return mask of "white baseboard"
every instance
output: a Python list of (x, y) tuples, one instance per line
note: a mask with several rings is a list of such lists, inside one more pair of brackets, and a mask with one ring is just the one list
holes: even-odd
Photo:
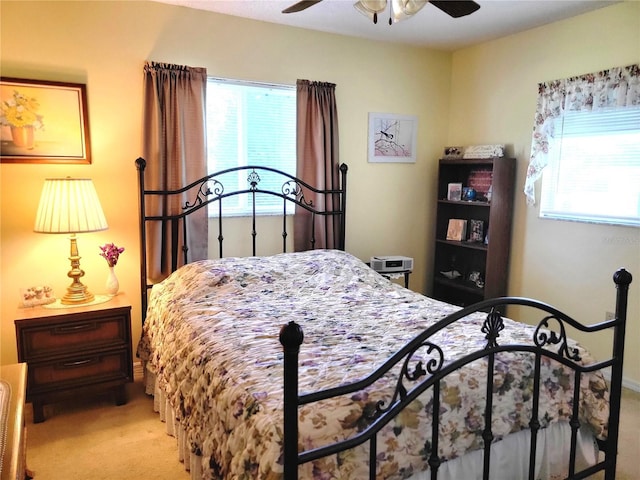
[(629, 379), (623, 378), (623, 382), (622, 383), (623, 387), (639, 393), (640, 393), (640, 383)]
[[(623, 388), (626, 388), (635, 392), (640, 392), (640, 383), (630, 379), (623, 377), (622, 384)], [(604, 376), (608, 383), (610, 382), (611, 376), (611, 372), (610, 367), (602, 370)]]

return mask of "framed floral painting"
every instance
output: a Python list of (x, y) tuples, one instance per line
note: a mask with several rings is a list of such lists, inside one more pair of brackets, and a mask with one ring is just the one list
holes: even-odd
[(0, 163), (48, 163), (91, 164), (91, 157), (86, 88), (85, 84), (68, 83), (0, 77)]

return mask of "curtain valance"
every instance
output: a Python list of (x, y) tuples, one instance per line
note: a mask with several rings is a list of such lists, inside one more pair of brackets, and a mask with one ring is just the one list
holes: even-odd
[(589, 111), (640, 105), (640, 65), (635, 64), (623, 67), (618, 67), (593, 73), (538, 84), (538, 98), (533, 131), (530, 161), (526, 176), (524, 191), (529, 205), (535, 204), (534, 183), (542, 176), (542, 171), (548, 163), (549, 144), (555, 135), (555, 123), (567, 111)]

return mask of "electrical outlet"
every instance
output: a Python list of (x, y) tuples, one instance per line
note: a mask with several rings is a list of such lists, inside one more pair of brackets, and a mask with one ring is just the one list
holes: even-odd
[(606, 311), (605, 314), (605, 321), (612, 320), (615, 318), (615, 314), (614, 312)]

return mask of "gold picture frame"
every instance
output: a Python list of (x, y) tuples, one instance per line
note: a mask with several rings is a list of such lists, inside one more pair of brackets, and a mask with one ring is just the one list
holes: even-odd
[(0, 163), (28, 163), (91, 164), (91, 153), (86, 88), (84, 84), (0, 77)]

